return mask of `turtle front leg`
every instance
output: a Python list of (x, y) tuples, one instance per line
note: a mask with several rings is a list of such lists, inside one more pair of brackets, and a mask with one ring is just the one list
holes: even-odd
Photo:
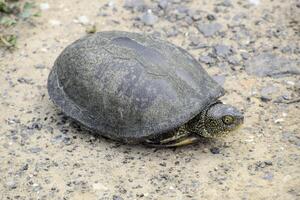
[(145, 142), (146, 145), (154, 147), (176, 147), (183, 146), (197, 142), (199, 139), (199, 137), (195, 136), (187, 130), (186, 129), (184, 125), (176, 130), (166, 134), (164, 134), (160, 137), (152, 139), (147, 139)]

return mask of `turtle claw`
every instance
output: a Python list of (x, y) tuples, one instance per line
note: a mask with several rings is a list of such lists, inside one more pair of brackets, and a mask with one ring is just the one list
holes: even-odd
[(152, 147), (158, 147), (162, 148), (167, 147), (167, 148), (176, 147), (184, 146), (195, 143), (198, 141), (199, 141), (199, 137), (193, 136), (188, 136), (183, 138), (182, 138), (167, 142), (163, 143), (162, 142), (154, 143), (150, 140), (146, 140), (145, 142), (146, 142), (145, 144)]

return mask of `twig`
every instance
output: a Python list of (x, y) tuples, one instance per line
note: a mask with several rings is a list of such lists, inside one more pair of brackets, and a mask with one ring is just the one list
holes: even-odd
[(300, 102), (300, 98), (297, 98), (286, 102), (286, 104), (289, 104), (296, 103)]

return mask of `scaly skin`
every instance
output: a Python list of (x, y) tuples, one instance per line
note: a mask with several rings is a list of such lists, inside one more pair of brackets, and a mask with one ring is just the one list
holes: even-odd
[(194, 143), (198, 141), (201, 137), (210, 138), (215, 138), (224, 136), (240, 127), (243, 122), (244, 118), (242, 114), (236, 108), (229, 105), (226, 105), (219, 101), (218, 101), (211, 104), (205, 108), (202, 112), (185, 124), (171, 132), (164, 134), (160, 137), (149, 139), (145, 141), (147, 145), (161, 147), (173, 147), (182, 146)]

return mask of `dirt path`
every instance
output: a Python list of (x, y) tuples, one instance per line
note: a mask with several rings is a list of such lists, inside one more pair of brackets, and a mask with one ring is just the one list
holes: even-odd
[[(146, 2), (146, 7), (151, 9), (158, 17), (153, 26), (144, 26), (143, 23), (153, 23), (146, 20), (142, 22), (136, 19), (145, 12), (145, 8), (124, 9), (124, 1), (88, 0), (90, 1), (58, 0), (48, 0), (49, 9), (41, 10), (41, 16), (17, 25), (14, 30), (18, 35), (18, 49), (12, 52), (1, 51), (0, 68), (0, 199), (179, 199), (283, 199), (300, 199), (300, 103), (292, 101), (300, 97), (299, 60), (300, 51), (299, 22), (300, 4), (293, 1), (274, 1), (268, 0), (237, 1), (233, 0), (215, 1), (200, 0), (188, 1), (173, 0), (164, 8), (164, 1)], [(159, 149), (124, 145), (99, 137), (95, 137), (79, 128), (62, 115), (49, 99), (46, 88), (47, 77), (54, 61), (64, 47), (85, 34), (94, 23), (98, 31), (109, 30), (120, 30), (153, 33), (186, 49), (196, 57), (214, 78), (222, 84), (227, 91), (224, 101), (242, 109), (245, 113), (245, 123), (242, 129), (227, 137), (177, 149)]]

